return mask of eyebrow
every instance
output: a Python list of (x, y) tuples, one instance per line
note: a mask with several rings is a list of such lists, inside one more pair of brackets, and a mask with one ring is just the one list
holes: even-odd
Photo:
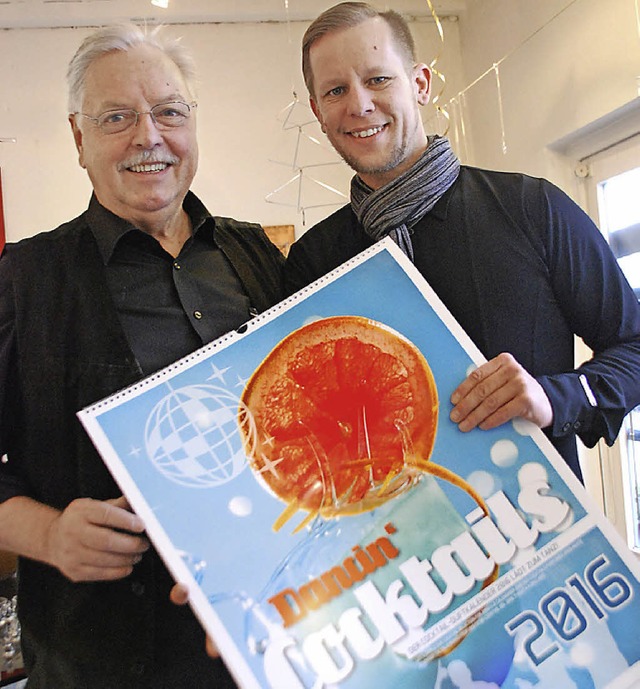
[[(188, 103), (190, 99), (179, 93), (174, 92), (168, 96), (156, 99), (151, 107), (155, 107), (155, 105), (177, 101)], [(126, 104), (122, 101), (108, 101), (101, 104), (100, 107), (102, 112), (111, 110), (130, 109), (134, 109), (132, 105)]]

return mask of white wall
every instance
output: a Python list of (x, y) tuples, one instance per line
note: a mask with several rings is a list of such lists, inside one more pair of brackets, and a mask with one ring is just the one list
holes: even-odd
[[(413, 23), (420, 58), (428, 63), (437, 56), (436, 67), (446, 75), (446, 87), (435, 81), (434, 90), (444, 105), (496, 63), (500, 63), (506, 154), (502, 153), (497, 89), (493, 72), (466, 91), (463, 105), (449, 106), (452, 117), (448, 133), (464, 161), (494, 169), (519, 170), (551, 179), (574, 196), (579, 195), (571, 164), (551, 147), (619, 109), (639, 100), (640, 43), (633, 0), (468, 0), (468, 10), (457, 23), (444, 19), (445, 43), (442, 47), (433, 22)], [(294, 177), (297, 170), (271, 160), (292, 163), (297, 129), (284, 130), (277, 116), (292, 101), (294, 88), (300, 103), (296, 110), (304, 110), (307, 101), (299, 69), (299, 43), (306, 24), (191, 25), (170, 27), (194, 51), (201, 73), (198, 118), (202, 161), (193, 187), (213, 212), (269, 224), (296, 224), (298, 234), (334, 209), (309, 206), (341, 200), (313, 183), (314, 178), (347, 193), (350, 174), (344, 165), (306, 169), (302, 198), (306, 213), (297, 212), (297, 185), (289, 185), (274, 199), (293, 207), (266, 203), (265, 197)], [(0, 137), (16, 137), (17, 143), (0, 143), (0, 156), (8, 240), (14, 240), (55, 226), (84, 210), (91, 190), (85, 174), (79, 167), (66, 118), (65, 66), (88, 29), (0, 30), (0, 66), (2, 70), (0, 109)], [(326, 150), (306, 141), (302, 164), (336, 159), (327, 144)], [(429, 105), (423, 116), (429, 130), (443, 132), (447, 123)], [(325, 140), (314, 125), (304, 130)], [(466, 137), (461, 138), (460, 113), (464, 120)]]
[[(468, 9), (461, 21), (460, 37), (468, 85), (506, 56), (499, 66), (507, 153), (502, 154), (497, 87), (493, 72), (467, 91), (466, 119), (470, 123), (473, 164), (495, 169), (518, 170), (551, 179), (575, 197), (579, 195), (572, 162), (556, 153), (562, 141), (583, 130), (592, 130), (611, 113), (638, 101), (640, 85), (640, 29), (636, 23), (636, 0), (468, 0)], [(636, 131), (640, 130), (640, 116), (635, 123)], [(583, 152), (589, 149), (588, 139), (582, 147)]]
[[(296, 224), (298, 235), (303, 229), (303, 214), (297, 211), (297, 187), (291, 184), (276, 199), (294, 207), (266, 203), (265, 197), (291, 179), (298, 170), (291, 168), (298, 128), (285, 131), (277, 116), (292, 101), (295, 88), (300, 104), (296, 109), (312, 120), (299, 66), (299, 46), (306, 23), (274, 24), (185, 25), (168, 27), (173, 34), (180, 35), (194, 53), (200, 72), (198, 117), (200, 164), (193, 188), (213, 213), (269, 224)], [(29, 29), (0, 31), (0, 66), (2, 70), (0, 108), (0, 138), (15, 137), (18, 143), (0, 143), (0, 166), (2, 173), (7, 239), (11, 241), (54, 227), (85, 210), (91, 187), (79, 164), (66, 116), (66, 65), (89, 29), (76, 29)], [(421, 22), (412, 24), (420, 55), (426, 63), (439, 54), (438, 65), (446, 73), (452, 94), (463, 86), (457, 24), (448, 22), (446, 46), (442, 51), (434, 22)], [(302, 204), (306, 207), (330, 201), (338, 204), (330, 208), (308, 208), (304, 215), (307, 228), (344, 202), (309, 180), (303, 188)], [(305, 174), (348, 193), (349, 170), (342, 164), (305, 170)], [(326, 150), (306, 140), (301, 162), (305, 164), (338, 159), (326, 143)], [(325, 141), (317, 126), (304, 129)], [(279, 165), (271, 160), (282, 160), (291, 166)]]

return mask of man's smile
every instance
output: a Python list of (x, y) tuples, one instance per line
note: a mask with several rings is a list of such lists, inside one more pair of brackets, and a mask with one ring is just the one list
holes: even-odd
[(169, 167), (169, 164), (162, 162), (158, 162), (152, 163), (133, 165), (125, 169), (137, 173), (141, 173), (160, 172)]
[(368, 138), (377, 134), (383, 130), (386, 125), (378, 125), (365, 130), (353, 131), (347, 132), (352, 136), (356, 138)]

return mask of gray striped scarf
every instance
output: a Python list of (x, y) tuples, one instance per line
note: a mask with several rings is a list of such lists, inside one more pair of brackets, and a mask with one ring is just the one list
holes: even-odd
[(388, 234), (392, 237), (408, 257), (413, 261), (413, 250), (411, 240), (412, 227), (430, 210), (457, 179), (460, 168), (460, 163), (446, 138), (435, 136), (430, 138), (427, 149), (411, 168), (392, 181), (377, 190), (372, 190), (356, 174), (351, 181), (351, 206), (366, 233), (377, 242)]

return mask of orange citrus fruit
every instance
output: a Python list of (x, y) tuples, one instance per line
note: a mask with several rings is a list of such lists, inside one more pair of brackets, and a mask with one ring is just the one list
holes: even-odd
[(284, 339), (270, 352), (251, 377), (242, 394), (239, 421), (249, 461), (261, 480), (288, 506), (274, 528), (278, 528), (299, 509), (309, 512), (306, 522), (317, 514), (327, 517), (366, 511), (403, 492), (416, 482), (431, 454), (435, 439), (438, 411), (437, 391), (431, 370), (419, 349), (405, 337), (383, 324), (359, 316), (338, 316), (318, 320), (299, 328)]

